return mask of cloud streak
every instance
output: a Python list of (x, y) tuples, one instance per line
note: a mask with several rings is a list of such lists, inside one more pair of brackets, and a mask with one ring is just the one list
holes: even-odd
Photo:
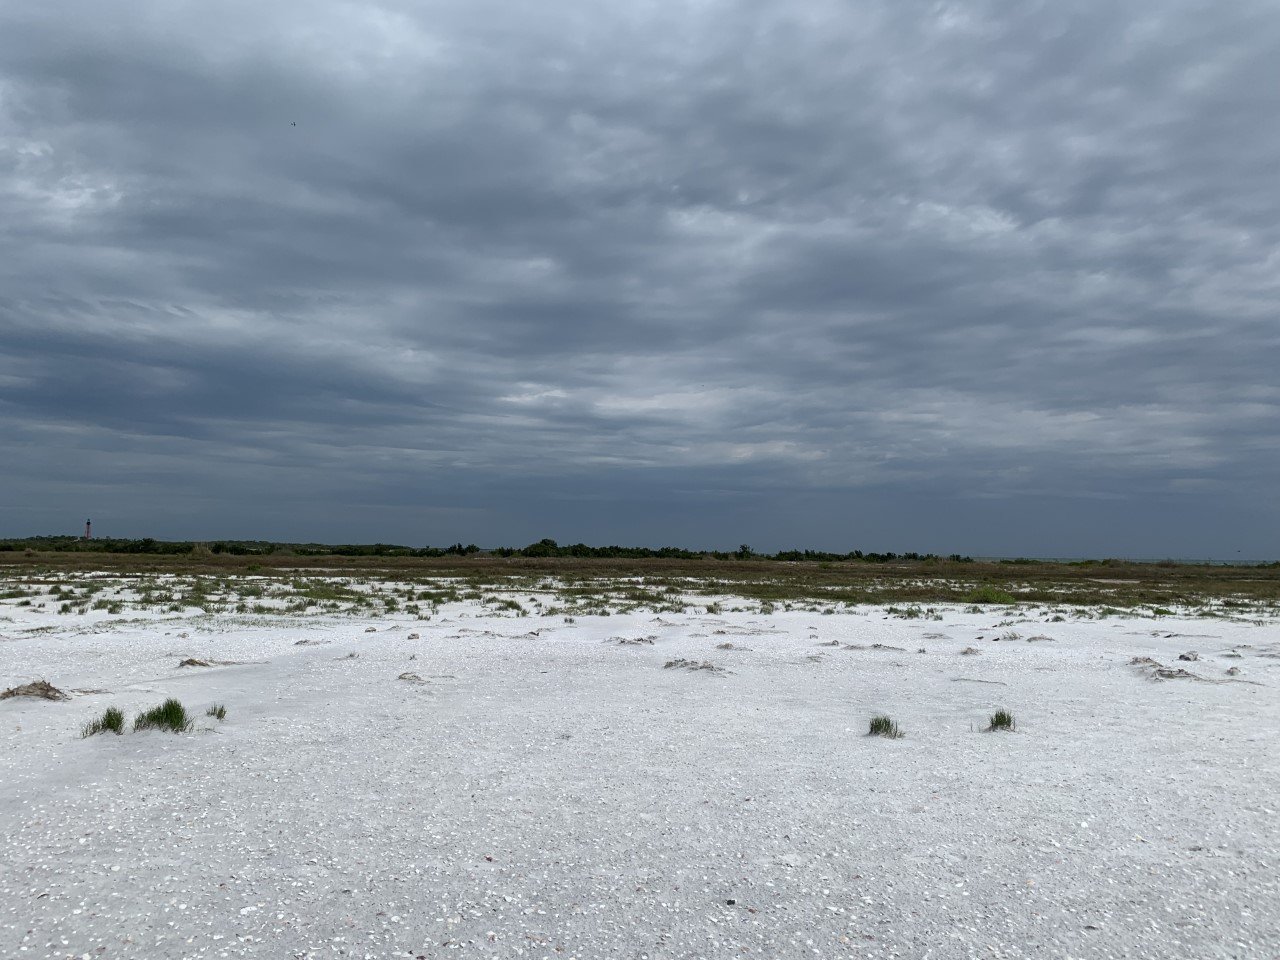
[(1270, 77), (1280, 46), (1280, 16), (1271, 4), (1112, 4), (829, 2), (564, 3), (533, 11), (488, 2), (226, 5), (208, 11), (151, 1), (108, 23), (96, 4), (14, 2), (0, 14), (0, 441), (15, 454), (3, 506), (11, 533), (51, 532), (89, 511), (122, 534), (497, 543), (549, 535), (570, 539), (1009, 552), (1213, 555), (1274, 552), (1277, 413), (1280, 95)]

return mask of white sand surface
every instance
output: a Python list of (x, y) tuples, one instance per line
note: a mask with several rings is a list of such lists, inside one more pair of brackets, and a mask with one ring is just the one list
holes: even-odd
[[(71, 616), (9, 604), (0, 611), (0, 689), (42, 677), (65, 690), (107, 690), (62, 701), (0, 700), (0, 958), (276, 958), (492, 956), (554, 958), (1280, 958), (1280, 632), (1274, 624), (1176, 617), (1017, 622), (1016, 611), (941, 609), (942, 620), (900, 620), (870, 606), (841, 612), (636, 613), (606, 617), (492, 617), (472, 602), (451, 603), (426, 622), (406, 616)], [(199, 716), (191, 734), (148, 732), (79, 738), (80, 725), (114, 703), (127, 714), (176, 696)], [(907, 734), (897, 741), (865, 736), (870, 717), (886, 711)], [(1188, 669), (1202, 679), (1153, 680), (1132, 658)], [(1016, 733), (981, 732), (996, 707), (1016, 715)], [(724, 671), (664, 669), (675, 658), (709, 661)], [(248, 663), (179, 669), (186, 656)], [(203, 716), (213, 702), (228, 707), (223, 723)]]

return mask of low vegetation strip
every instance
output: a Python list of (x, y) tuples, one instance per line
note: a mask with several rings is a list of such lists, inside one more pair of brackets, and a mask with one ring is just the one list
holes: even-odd
[(845, 607), (877, 604), (904, 618), (938, 619), (937, 605), (956, 604), (995, 609), (1038, 604), (1048, 608), (1093, 607), (1101, 614), (1122, 610), (1150, 616), (1202, 611), (1245, 617), (1280, 606), (1280, 567), (1194, 566), (1175, 564), (973, 562), (950, 559), (803, 561), (708, 555), (695, 559), (667, 558), (459, 555), (445, 557), (176, 554), (0, 551), (0, 606), (44, 604), (62, 615), (99, 611), (114, 617), (149, 608), (171, 613), (308, 614), (319, 612), (407, 613), (427, 620), (440, 605), (460, 600), (479, 600), (495, 615), (524, 616), (552, 596), (564, 613), (589, 615), (637, 609), (678, 612), (697, 602), (714, 614), (729, 597), (757, 602), (761, 613), (800, 603)]

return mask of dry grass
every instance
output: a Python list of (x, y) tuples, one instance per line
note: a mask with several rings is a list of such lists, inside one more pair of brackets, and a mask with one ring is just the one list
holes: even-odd
[(68, 695), (45, 680), (40, 680), (4, 690), (0, 694), (0, 700), (21, 697), (25, 697), (55, 701), (71, 699)]

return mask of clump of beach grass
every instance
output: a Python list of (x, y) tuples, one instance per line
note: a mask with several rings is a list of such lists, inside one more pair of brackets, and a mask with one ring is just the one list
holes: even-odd
[(110, 732), (120, 735), (124, 732), (125, 719), (122, 711), (115, 707), (108, 707), (101, 716), (90, 721), (82, 727), (81, 738), (87, 738), (99, 734)]
[(998, 709), (990, 718), (986, 732), (1005, 731), (1012, 731), (1016, 730), (1016, 722), (1011, 712), (1005, 709)]
[(1018, 601), (1012, 594), (991, 585), (984, 585), (974, 589), (964, 597), (964, 602), (972, 604), (1000, 604), (1007, 605), (1014, 604)]
[(212, 717), (220, 721), (225, 720), (227, 712), (225, 705), (219, 704), (214, 704), (207, 709), (206, 716)]
[(134, 722), (134, 732), (149, 729), (167, 730), (174, 733), (180, 733), (190, 731), (193, 722), (181, 702), (174, 698), (169, 698), (160, 705), (138, 714)]
[(896, 722), (886, 715), (877, 715), (871, 719), (868, 736), (878, 736), (893, 739), (897, 739), (904, 736)]

